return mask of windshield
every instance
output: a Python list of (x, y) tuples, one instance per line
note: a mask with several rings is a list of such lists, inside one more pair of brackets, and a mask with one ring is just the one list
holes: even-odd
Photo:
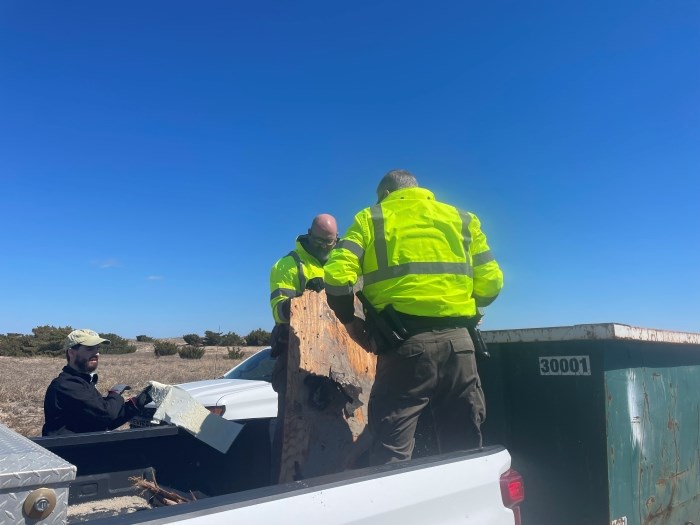
[(271, 382), (272, 376), (272, 372), (276, 359), (270, 356), (270, 347), (260, 351), (244, 361), (222, 376), (227, 379), (236, 379), (257, 380)]

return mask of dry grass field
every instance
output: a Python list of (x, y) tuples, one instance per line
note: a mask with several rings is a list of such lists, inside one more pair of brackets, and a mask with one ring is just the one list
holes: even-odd
[[(207, 347), (204, 357), (198, 360), (181, 359), (178, 355), (155, 358), (152, 343), (136, 343), (138, 350), (133, 354), (115, 355), (101, 354), (97, 372), (99, 376), (98, 388), (104, 395), (110, 387), (117, 383), (125, 383), (131, 385), (133, 393), (137, 393), (151, 380), (167, 384), (174, 384), (197, 380), (217, 378), (241, 361), (226, 359), (228, 349), (221, 347)], [(43, 423), (43, 400), (46, 389), (53, 378), (57, 376), (66, 362), (64, 358), (37, 357), (31, 358), (0, 357), (0, 421), (17, 432), (26, 436), (40, 436)], [(258, 351), (259, 347), (242, 347), (246, 357)]]

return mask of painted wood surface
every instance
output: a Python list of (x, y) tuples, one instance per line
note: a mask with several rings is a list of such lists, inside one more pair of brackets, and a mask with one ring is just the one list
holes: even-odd
[(283, 422), (284, 427), (280, 477), (280, 483), (341, 471), (363, 465), (370, 442), (369, 433), (366, 428), (368, 419), (367, 404), (375, 373), (376, 357), (355, 343), (327, 305), (325, 292), (306, 294), (291, 301), (289, 360), (287, 375), (287, 391)]

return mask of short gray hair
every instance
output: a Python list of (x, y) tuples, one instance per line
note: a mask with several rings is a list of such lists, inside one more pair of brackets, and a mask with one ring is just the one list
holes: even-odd
[(377, 189), (377, 195), (379, 199), (387, 191), (390, 193), (399, 189), (414, 187), (419, 187), (415, 176), (406, 170), (400, 169), (396, 169), (388, 172), (381, 180)]

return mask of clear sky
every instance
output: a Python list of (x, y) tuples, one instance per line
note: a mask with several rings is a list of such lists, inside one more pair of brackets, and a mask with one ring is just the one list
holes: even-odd
[(250, 1), (40, 2), (3, 0), (0, 9), (0, 331), (30, 333), (38, 325), (85, 327), (127, 336), (169, 337), (212, 330), (245, 334), (256, 328), (272, 329), (268, 282), (271, 265), (290, 250), (318, 212), (335, 214), (342, 233), (356, 212), (374, 202), (377, 183), (389, 168), (407, 168), (440, 199), (476, 213), (505, 274), (505, 289), (484, 318), (484, 329), (551, 326), (603, 322), (700, 332), (700, 211), (700, 4), (696, 1), (452, 1)]

